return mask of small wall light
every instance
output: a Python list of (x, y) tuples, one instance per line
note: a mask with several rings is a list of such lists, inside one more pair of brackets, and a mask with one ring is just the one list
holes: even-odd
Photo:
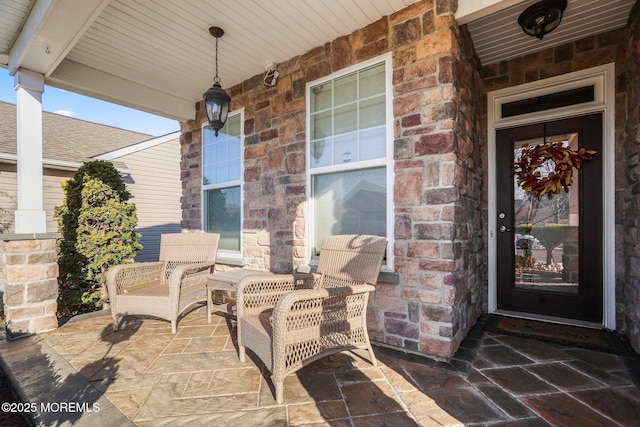
[(214, 130), (217, 137), (218, 132), (224, 125), (227, 119), (231, 97), (221, 88), (220, 81), (218, 74), (218, 39), (223, 36), (224, 32), (220, 27), (209, 27), (209, 32), (216, 40), (215, 63), (216, 71), (213, 86), (206, 91), (203, 95), (204, 104), (209, 123)]
[(279, 74), (277, 70), (277, 66), (271, 61), (265, 61), (265, 75), (263, 79), (264, 86), (272, 86), (276, 85)]
[(542, 40), (544, 35), (554, 30), (560, 24), (563, 13), (567, 5), (567, 0), (543, 0), (529, 7), (522, 12), (518, 19), (518, 23), (526, 34), (536, 37)]

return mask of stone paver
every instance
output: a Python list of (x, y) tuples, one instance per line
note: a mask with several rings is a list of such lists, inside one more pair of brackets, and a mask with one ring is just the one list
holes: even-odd
[[(214, 316), (212, 324), (207, 324), (206, 308), (197, 308), (181, 320), (177, 334), (171, 334), (169, 322), (148, 318), (127, 317), (120, 331), (112, 332), (110, 315), (97, 315), (64, 325), (55, 331), (15, 341), (0, 341), (0, 357), (3, 369), (12, 369), (12, 375), (28, 400), (46, 399), (40, 377), (63, 381), (54, 387), (59, 400), (67, 377), (72, 377), (76, 392), (67, 398), (102, 403), (106, 411), (90, 414), (46, 414), (38, 419), (72, 421), (78, 425), (121, 425), (125, 419), (138, 426), (181, 425), (268, 426), (554, 426), (588, 425), (640, 426), (640, 391), (621, 356), (547, 343), (489, 332), (473, 334), (473, 342), (464, 346), (456, 357), (459, 363), (435, 361), (376, 347), (379, 365), (371, 366), (365, 352), (345, 352), (322, 359), (285, 379), (284, 404), (275, 403), (269, 373), (250, 358), (244, 364), (238, 361), (234, 324), (223, 316)], [(61, 363), (70, 373), (56, 376)], [(78, 395), (78, 381), (86, 384)], [(115, 423), (113, 413), (119, 413), (122, 418)], [(30, 383), (38, 386), (34, 396)], [(467, 369), (456, 370), (457, 364)]]

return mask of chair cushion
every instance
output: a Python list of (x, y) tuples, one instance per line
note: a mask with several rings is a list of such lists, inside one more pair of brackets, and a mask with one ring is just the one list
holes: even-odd
[(125, 294), (120, 294), (116, 296), (115, 304), (112, 309), (116, 308), (118, 314), (131, 314), (155, 316), (167, 320), (171, 320), (171, 309), (169, 301), (169, 287), (159, 281), (155, 283)]
[(237, 320), (241, 323), (242, 342), (247, 343), (252, 343), (248, 346), (263, 362), (269, 371), (273, 369), (272, 349), (272, 327), (271, 323), (272, 309), (262, 311), (259, 315), (243, 316)]
[(259, 332), (261, 334), (267, 336), (271, 336), (272, 332), (272, 317), (273, 309), (268, 309), (263, 311), (256, 316), (243, 316), (243, 319)]
[(164, 283), (159, 280), (151, 282), (143, 287), (125, 293), (126, 295), (131, 296), (169, 296), (169, 286), (165, 283)]

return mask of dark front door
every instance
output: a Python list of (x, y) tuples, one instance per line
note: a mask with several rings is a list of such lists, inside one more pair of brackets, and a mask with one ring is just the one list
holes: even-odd
[[(497, 309), (602, 323), (603, 307), (603, 214), (602, 197), (603, 185), (602, 114), (590, 115), (535, 124), (497, 131), (496, 137), (497, 279)], [(517, 182), (512, 172), (513, 162), (519, 158), (523, 146), (539, 146), (544, 142), (559, 142), (575, 151), (583, 148), (596, 151), (592, 159), (584, 161), (580, 170), (573, 170), (573, 183), (567, 192), (563, 191), (549, 199), (546, 195), (538, 199), (527, 193)], [(540, 177), (548, 176), (552, 163), (539, 166)]]

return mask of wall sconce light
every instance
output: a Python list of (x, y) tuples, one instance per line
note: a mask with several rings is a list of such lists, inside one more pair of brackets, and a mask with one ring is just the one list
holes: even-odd
[(271, 61), (265, 61), (265, 75), (263, 79), (264, 86), (274, 86), (276, 85), (279, 74), (277, 70), (277, 66)]
[(542, 40), (544, 35), (554, 30), (560, 24), (563, 13), (567, 5), (567, 0), (543, 0), (536, 3), (524, 10), (518, 19), (518, 23), (526, 34), (536, 37)]
[(221, 28), (213, 26), (209, 28), (209, 32), (216, 39), (215, 66), (216, 69), (213, 86), (206, 91), (203, 95), (204, 104), (209, 123), (215, 132), (215, 136), (218, 136), (218, 132), (224, 125), (227, 119), (231, 99), (229, 95), (221, 88), (220, 81), (218, 74), (218, 39), (223, 36), (224, 32)]

